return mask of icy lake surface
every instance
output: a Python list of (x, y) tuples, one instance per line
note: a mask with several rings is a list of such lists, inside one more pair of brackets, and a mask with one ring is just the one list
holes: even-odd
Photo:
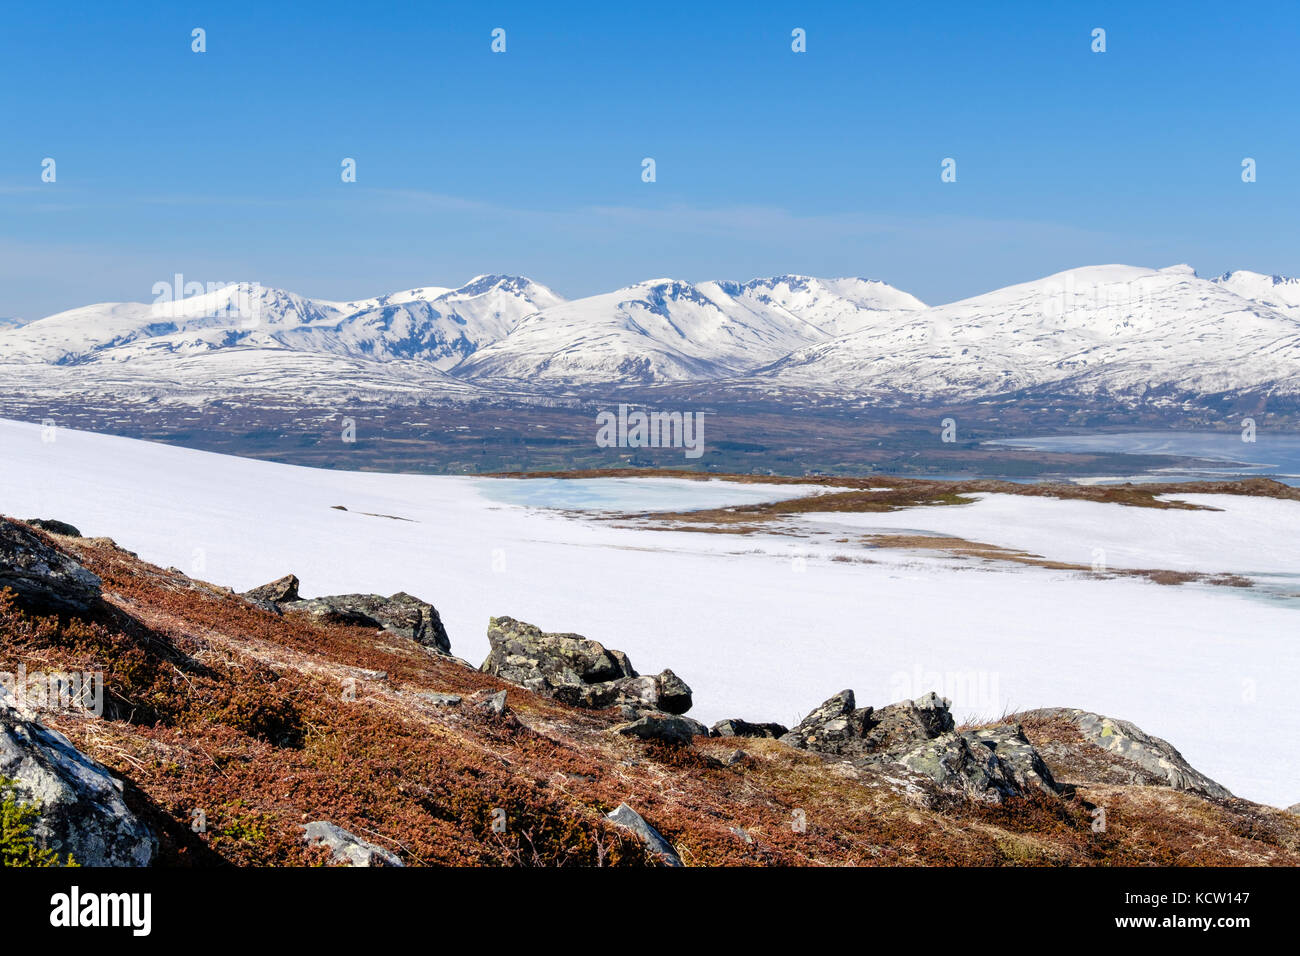
[(613, 478), (567, 479), (488, 479), (479, 488), (480, 494), (491, 501), (545, 509), (622, 512), (688, 511), (769, 502), (821, 492), (826, 489), (805, 485), (752, 484), (658, 478)]
[(1219, 477), (1243, 475), (1261, 475), (1273, 477), (1288, 484), (1300, 484), (1300, 436), (1292, 434), (1274, 434), (1265, 429), (1256, 429), (1254, 442), (1242, 441), (1242, 432), (1174, 432), (1166, 431), (1039, 437), (997, 440), (985, 444), (1055, 452), (1078, 453), (1113, 453), (1203, 458), (1221, 462), (1222, 466), (1212, 466), (1193, 469), (1173, 466), (1165, 473), (1167, 477)]
[[(301, 577), (303, 595), (408, 591), (437, 605), (458, 657), (484, 659), (488, 615), (509, 615), (553, 631), (574, 631), (626, 651), (643, 674), (670, 667), (696, 691), (692, 715), (707, 723), (730, 717), (791, 723), (841, 688), (854, 688), (862, 704), (881, 705), (934, 690), (952, 698), (958, 720), (1044, 706), (1071, 706), (1127, 719), (1175, 744), (1192, 764), (1243, 797), (1286, 807), (1300, 800), (1299, 610), (1287, 603), (1246, 599), (1238, 588), (1160, 585), (1136, 577), (1103, 578), (1074, 571), (956, 559), (927, 552), (868, 548), (857, 539), (871, 526), (968, 534), (1089, 564), (1094, 546), (1106, 549), (1113, 566), (1178, 562), (1286, 576), (1295, 572), (1296, 504), (1268, 499), (1233, 500), (1223, 512), (1151, 512), (1113, 506), (1053, 508), (1072, 503), (1003, 496), (964, 506), (917, 508), (891, 514), (792, 520), (762, 534), (735, 535), (620, 527), (557, 509), (542, 484), (532, 504), (504, 502), (502, 480), (343, 472), (302, 468), (61, 429), (44, 442), (40, 426), (0, 421), (0, 511), (11, 516), (62, 518), (89, 535), (109, 535), (147, 561), (242, 591), (291, 572)], [(706, 506), (771, 492), (772, 487), (681, 481), (677, 492), (629, 479), (627, 489), (577, 493), (588, 507)]]

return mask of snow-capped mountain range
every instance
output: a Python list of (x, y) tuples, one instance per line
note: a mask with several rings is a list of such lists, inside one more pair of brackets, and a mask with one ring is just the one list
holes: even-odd
[(1136, 401), (1153, 396), (1210, 396), (1257, 391), (1300, 397), (1300, 280), (1238, 271), (1203, 280), (1188, 265), (1158, 269), (1113, 265), (1075, 269), (934, 308), (884, 282), (855, 278), (827, 279), (787, 275), (744, 282), (655, 279), (570, 302), (530, 278), (482, 275), (456, 289), (425, 287), (352, 302), (327, 301), (241, 282), (175, 300), (85, 306), (16, 327), (0, 327), (0, 373), (14, 389), (51, 394), (76, 388), (100, 391), (131, 390), (164, 400), (172, 391), (206, 395), (306, 391), (474, 393), (499, 389), (541, 393), (595, 387), (710, 382), (808, 390), (836, 396), (948, 401), (1034, 393)]

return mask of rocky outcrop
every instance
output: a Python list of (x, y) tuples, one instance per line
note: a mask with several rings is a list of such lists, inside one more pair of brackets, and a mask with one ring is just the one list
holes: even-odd
[(387, 597), (375, 594), (344, 594), (302, 599), (299, 593), (300, 580), (294, 575), (288, 574), (276, 580), (244, 592), (241, 596), (264, 609), (274, 612), (299, 612), (323, 622), (381, 629), (413, 640), (441, 654), (450, 654), (450, 642), (439, 614), (434, 606), (402, 591)]
[(954, 725), (948, 709), (950, 702), (931, 693), (914, 701), (905, 701), (876, 710), (870, 706), (858, 708), (853, 690), (845, 690), (828, 699), (780, 739), (790, 745), (824, 754), (855, 758), (898, 752), (952, 730)]
[(648, 740), (656, 740), (680, 746), (689, 745), (696, 736), (707, 736), (710, 731), (701, 723), (685, 716), (657, 713), (648, 713), (635, 720), (616, 725), (609, 729), (611, 733)]
[(736, 718), (716, 722), (710, 729), (709, 733), (711, 737), (763, 738), (779, 739), (789, 732), (787, 728), (777, 723), (753, 723)]
[(1076, 709), (1046, 708), (1024, 713), (1021, 718), (1064, 719), (1073, 725), (1086, 743), (1099, 747), (1126, 763), (1132, 768), (1129, 777), (1131, 782), (1145, 784), (1155, 783), (1215, 798), (1232, 797), (1229, 790), (1193, 768), (1173, 745), (1160, 738), (1145, 732), (1130, 722)]
[(283, 612), (300, 612), (322, 622), (377, 628), (411, 639), (442, 654), (450, 654), (450, 642), (440, 617), (434, 606), (404, 592), (399, 592), (388, 597), (372, 594), (348, 594), (282, 602), (277, 605)]
[(300, 581), (294, 574), (289, 574), (269, 583), (244, 592), (242, 596), (257, 602), (267, 602), (275, 604), (300, 601), (299, 588)]
[(625, 803), (621, 803), (619, 807), (607, 815), (607, 819), (616, 825), (632, 832), (645, 844), (647, 850), (663, 865), (669, 867), (683, 867), (682, 861), (673, 846), (635, 811)]
[(44, 519), (34, 518), (25, 520), (26, 524), (52, 534), (68, 537), (81, 538), (82, 534), (79, 529), (68, 523), (55, 519)]
[(39, 613), (84, 613), (100, 600), (101, 580), (75, 560), (48, 545), (30, 529), (0, 518), (0, 590), (7, 588), (14, 590), (21, 607)]
[(387, 850), (361, 839), (350, 832), (327, 821), (315, 821), (302, 825), (304, 841), (310, 846), (325, 846), (330, 852), (333, 864), (357, 867), (404, 867), (399, 857)]
[(125, 805), (123, 784), (105, 767), (77, 750), (65, 736), (49, 729), (12, 705), (12, 698), (0, 690), (0, 779), (6, 780), (19, 801), (36, 807), (41, 816), (33, 834), (38, 845), (82, 866), (148, 866), (153, 859), (158, 847), (152, 831)]
[(1059, 792), (1050, 770), (1017, 725), (1010, 724), (958, 733), (950, 712), (950, 701), (933, 693), (877, 709), (857, 706), (853, 691), (845, 690), (825, 701), (780, 740), (789, 745), (848, 760), (863, 768), (880, 768), (893, 763), (934, 782), (940, 790), (994, 802), (1036, 789), (1051, 793)]
[(1018, 725), (1001, 725), (996, 727), (974, 731), (945, 733), (901, 753), (890, 753), (889, 759), (931, 779), (943, 790), (998, 804), (1009, 797), (1024, 795), (1034, 788), (1054, 795), (1059, 789), (1050, 771)]
[(546, 633), (536, 626), (507, 617), (490, 618), (488, 633), (491, 650), (480, 670), (524, 687), (535, 693), (578, 707), (601, 709), (621, 705), (673, 714), (684, 714), (692, 705), (692, 691), (671, 669), (656, 675), (641, 676), (636, 672), (626, 654), (574, 633)]

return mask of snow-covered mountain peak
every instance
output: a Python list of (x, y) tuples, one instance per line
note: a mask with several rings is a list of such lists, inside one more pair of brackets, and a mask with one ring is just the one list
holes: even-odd
[(1300, 279), (1279, 275), (1270, 275), (1244, 270), (1237, 270), (1227, 272), (1211, 281), (1243, 297), (1283, 311), (1300, 318)]

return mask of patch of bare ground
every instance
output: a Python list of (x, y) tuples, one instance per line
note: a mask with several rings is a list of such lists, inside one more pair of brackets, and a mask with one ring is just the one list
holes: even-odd
[[(1092, 485), (1053, 483), (1024, 484), (994, 480), (939, 481), (885, 477), (851, 478), (816, 476), (802, 478), (744, 475), (703, 475), (690, 471), (658, 470), (654, 476), (704, 480), (715, 479), (755, 484), (805, 484), (836, 488), (853, 485), (855, 490), (827, 492), (772, 502), (678, 512), (629, 513), (603, 516), (599, 520), (637, 528), (735, 535), (797, 533), (772, 526), (772, 521), (816, 513), (885, 513), (907, 508), (972, 504), (972, 494), (991, 493), (1088, 501), (1167, 510), (1215, 511), (1220, 509), (1165, 497), (1181, 495), (1224, 494), (1300, 501), (1300, 489), (1262, 477), (1234, 481)], [(1136, 568), (1094, 571), (1091, 566), (1051, 560), (1028, 552), (944, 535), (872, 534), (860, 539), (866, 547), (941, 551), (956, 556), (1091, 573), (1104, 577), (1139, 577), (1167, 586), (1195, 582), (1237, 588), (1253, 587), (1251, 579), (1236, 574)], [(521, 478), (646, 477), (644, 469), (615, 469), (596, 472), (524, 473), (498, 476)], [(843, 562), (856, 560), (850, 556), (837, 556)]]
[(1097, 577), (1133, 577), (1146, 579), (1161, 585), (1177, 585), (1196, 582), (1228, 587), (1249, 588), (1254, 585), (1250, 579), (1235, 574), (1194, 572), (1157, 569), (1117, 569), (1097, 570), (1088, 565), (1050, 560), (1032, 553), (945, 535), (888, 534), (863, 535), (862, 543), (868, 547), (876, 548), (939, 551), (953, 556), (1014, 563), (1052, 569), (1084, 572)]
[[(270, 614), (222, 588), (148, 565), (108, 541), (46, 538), (103, 578), (105, 605), (84, 617), (39, 617), (20, 610), (9, 592), (0, 593), (0, 669), (101, 670), (109, 704), (102, 719), (48, 711), (41, 717), (126, 780), (129, 803), (161, 834), (160, 865), (319, 865), (323, 855), (303, 847), (298, 826), (309, 820), (326, 819), (398, 854), (409, 865), (642, 866), (652, 862), (637, 841), (605, 820), (606, 813), (626, 801), (667, 837), (688, 865), (1025, 864), (1104, 864), (1136, 862), (1299, 864), (1300, 816), (1290, 823), (1242, 800), (1223, 807), (1186, 794), (1098, 783), (1068, 799), (1015, 799), (996, 809), (955, 801), (922, 800), (891, 773), (858, 771), (773, 741), (699, 738), (682, 749), (634, 741), (605, 732), (620, 719), (614, 711), (583, 711), (543, 698), (391, 634)], [(507, 688), (510, 719), (495, 718), (473, 705), (475, 695)], [(1106, 834), (1092, 832), (1089, 801), (1111, 808)], [(431, 691), (462, 696), (461, 705), (439, 705), (420, 695)], [(506, 833), (493, 832), (494, 810), (506, 813)]]

